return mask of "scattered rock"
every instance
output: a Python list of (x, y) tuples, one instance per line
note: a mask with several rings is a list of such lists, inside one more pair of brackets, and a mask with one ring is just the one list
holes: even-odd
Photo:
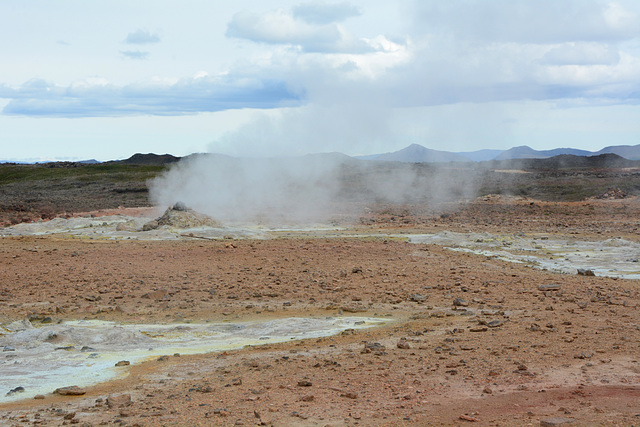
[(378, 342), (365, 342), (364, 347), (364, 352), (373, 352), (371, 351), (378, 352), (383, 352), (386, 348), (385, 346)]
[(503, 325), (503, 322), (499, 320), (494, 320), (489, 322), (485, 325), (488, 326), (490, 328), (494, 328), (499, 327)]
[(314, 400), (314, 395), (308, 394), (301, 397), (300, 400), (306, 402), (310, 402)]
[(58, 388), (53, 392), (54, 394), (65, 395), (75, 396), (82, 395), (86, 394), (86, 390), (83, 388), (73, 385), (75, 386), (70, 386)]
[(312, 382), (306, 379), (302, 379), (304, 380), (299, 380), (297, 384), (300, 387), (308, 387), (312, 386)]
[(351, 399), (357, 399), (357, 393), (351, 392), (345, 392), (341, 394), (341, 397), (345, 397)]
[(468, 306), (468, 302), (460, 298), (455, 298), (453, 301), (453, 306), (458, 307), (466, 307)]
[(143, 225), (142, 230), (144, 232), (153, 230), (158, 228), (159, 226), (159, 224), (157, 220), (151, 220)]
[(34, 396), (33, 399), (40, 400), (45, 399), (45, 396), (41, 394), (38, 394)]
[(107, 397), (106, 402), (108, 407), (114, 409), (112, 408), (117, 408), (126, 407), (132, 404), (132, 402), (130, 394), (124, 394), (120, 395), (116, 395)]
[(593, 353), (587, 352), (582, 352), (579, 354), (574, 356), (574, 358), (579, 359), (589, 359), (593, 357)]
[(575, 419), (563, 417), (551, 417), (553, 418), (548, 418), (540, 420), (540, 425), (543, 427), (551, 427), (566, 424), (574, 423)]
[(367, 311), (367, 308), (361, 303), (350, 303), (352, 304), (347, 304), (342, 306), (341, 308), (344, 312), (353, 313), (363, 312)]
[(160, 300), (165, 298), (168, 294), (168, 290), (164, 289), (159, 289), (154, 291), (146, 293), (141, 297), (143, 298), (156, 300)]
[(427, 297), (420, 294), (412, 294), (414, 295), (410, 295), (409, 298), (411, 301), (421, 303), (426, 301)]
[(597, 199), (624, 199), (628, 197), (628, 194), (623, 191), (619, 188), (610, 188), (605, 191), (605, 192), (598, 195), (593, 198)]
[(120, 360), (122, 361), (118, 361), (115, 365), (117, 367), (125, 366), (129, 366), (130, 364), (130, 362), (125, 360)]
[(545, 284), (541, 285), (538, 285), (538, 290), (543, 291), (555, 291), (560, 290), (560, 285), (558, 284)]
[(466, 415), (460, 415), (459, 418), (461, 420), (471, 422), (478, 422), (479, 420), (477, 418)]
[(593, 270), (589, 269), (584, 269), (578, 268), (577, 270), (577, 274), (583, 276), (595, 276), (595, 274)]
[(397, 342), (397, 348), (402, 349), (409, 349), (411, 348), (409, 343), (406, 340), (402, 339)]

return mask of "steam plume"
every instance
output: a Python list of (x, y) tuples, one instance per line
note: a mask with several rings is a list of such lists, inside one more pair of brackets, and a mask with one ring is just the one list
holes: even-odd
[(289, 222), (323, 222), (337, 214), (350, 213), (381, 203), (405, 204), (410, 203), (430, 204), (476, 195), (473, 173), (461, 173), (462, 169), (451, 169), (455, 166), (435, 166), (386, 162), (372, 162), (355, 159), (341, 154), (321, 154), (292, 158), (258, 159), (243, 159), (211, 154), (188, 156), (165, 173), (149, 183), (151, 199), (157, 206), (166, 207), (180, 201), (192, 208), (222, 221), (282, 223)]

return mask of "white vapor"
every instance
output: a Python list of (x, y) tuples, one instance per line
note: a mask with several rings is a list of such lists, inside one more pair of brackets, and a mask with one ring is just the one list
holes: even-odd
[(475, 197), (478, 181), (468, 166), (411, 164), (359, 160), (340, 154), (333, 153), (284, 158), (258, 159), (243, 159), (211, 154), (196, 155), (183, 159), (166, 172), (149, 183), (151, 201), (158, 206), (164, 208), (180, 202), (197, 211), (224, 222), (258, 223), (275, 224), (328, 222), (344, 215), (361, 214), (366, 208), (375, 210), (387, 204), (406, 205), (410, 204), (431, 205), (440, 202)]

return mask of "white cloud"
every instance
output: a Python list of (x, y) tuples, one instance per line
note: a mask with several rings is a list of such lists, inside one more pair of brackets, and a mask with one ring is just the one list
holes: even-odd
[(200, 74), (193, 78), (185, 78), (174, 81), (170, 79), (153, 79), (149, 81), (121, 86), (114, 85), (101, 78), (84, 79), (64, 87), (39, 79), (30, 80), (18, 88), (0, 86), (0, 98), (7, 98), (11, 101), (2, 110), (3, 114), (48, 117), (102, 117), (136, 115), (178, 115), (246, 108), (272, 108), (300, 103), (301, 95), (291, 91), (283, 81), (256, 78), (250, 76), (232, 78), (224, 76), (210, 77)]
[(293, 17), (301, 19), (311, 24), (318, 24), (322, 25), (337, 22), (343, 21), (349, 18), (361, 15), (362, 11), (357, 7), (347, 2), (335, 3), (328, 3), (321, 1), (317, 1), (312, 3), (305, 3), (292, 7)]
[(448, 33), (459, 39), (479, 41), (531, 43), (560, 43), (572, 41), (603, 41), (626, 40), (640, 35), (640, 19), (634, 11), (617, 2), (606, 2), (598, 0), (536, 0), (495, 0), (491, 1), (473, 0), (465, 2), (463, 7), (453, 3), (436, 0), (423, 0), (415, 3), (417, 11), (415, 21), (416, 29), (420, 31)]
[(129, 33), (125, 39), (125, 43), (132, 44), (149, 44), (156, 43), (160, 42), (160, 38), (158, 34), (152, 33), (145, 29), (137, 29), (136, 31)]
[(303, 52), (342, 52), (361, 53), (374, 50), (366, 41), (357, 38), (350, 34), (339, 25), (334, 23), (322, 25), (311, 24), (303, 20), (297, 19), (289, 12), (282, 9), (261, 14), (252, 12), (238, 12), (227, 26), (227, 36), (245, 39), (268, 44), (285, 44), (299, 47)]
[(608, 44), (591, 42), (587, 43), (581, 42), (569, 42), (551, 48), (542, 58), (541, 63), (548, 65), (615, 65), (620, 59), (620, 55), (617, 48)]
[(143, 60), (148, 59), (149, 55), (149, 52), (141, 51), (120, 51), (120, 54), (124, 56), (125, 58), (130, 59), (139, 60)]

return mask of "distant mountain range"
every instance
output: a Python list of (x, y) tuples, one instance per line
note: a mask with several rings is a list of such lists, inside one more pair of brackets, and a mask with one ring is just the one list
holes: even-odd
[(363, 160), (390, 161), (414, 163), (466, 162), (471, 161), (475, 162), (497, 160), (522, 159), (544, 159), (562, 155), (587, 156), (597, 156), (603, 154), (615, 154), (630, 160), (640, 160), (640, 144), (633, 146), (624, 145), (620, 146), (609, 146), (595, 152), (569, 148), (560, 148), (549, 150), (535, 150), (527, 146), (514, 147), (507, 150), (481, 150), (469, 152), (453, 152), (434, 150), (417, 144), (413, 144), (405, 148), (394, 152), (356, 157)]
[[(507, 150), (496, 150), (488, 149), (466, 152), (453, 152), (430, 149), (418, 144), (412, 144), (402, 149), (394, 152), (360, 156), (354, 158), (361, 160), (390, 161), (409, 163), (437, 163), (460, 162), (476, 162), (527, 159), (546, 159), (558, 156), (569, 155), (583, 157), (598, 156), (604, 154), (615, 154), (628, 160), (640, 160), (640, 144), (632, 146), (627, 145), (609, 146), (594, 152), (570, 148), (560, 148), (549, 150), (536, 150), (526, 146), (513, 147)], [(153, 153), (145, 154), (137, 153), (127, 159), (110, 161), (104, 163), (116, 163), (140, 165), (160, 165), (173, 163), (178, 161), (182, 158), (167, 154), (158, 155)], [(75, 163), (91, 164), (102, 163), (94, 159), (74, 162)], [(36, 163), (27, 161), (21, 162), (0, 160), (0, 163)], [(334, 155), (349, 157), (339, 153), (326, 153)], [(203, 154), (193, 154), (185, 157), (187, 158)]]

